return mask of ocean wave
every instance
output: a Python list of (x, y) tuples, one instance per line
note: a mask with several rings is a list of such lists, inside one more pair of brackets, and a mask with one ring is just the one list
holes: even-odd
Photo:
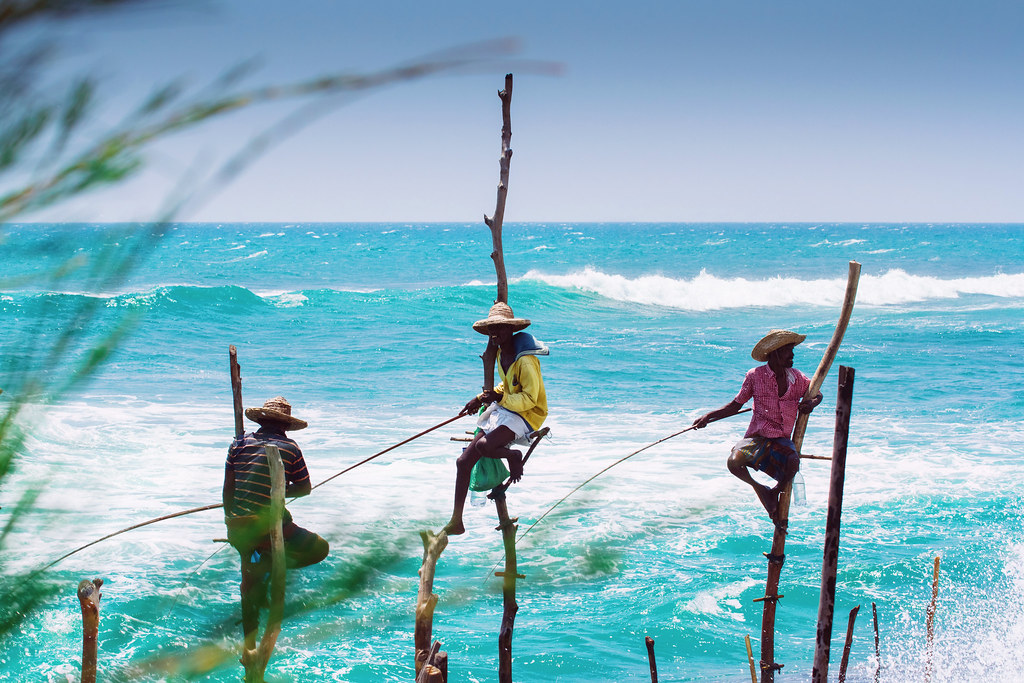
[[(674, 278), (662, 275), (646, 275), (632, 278), (589, 268), (564, 275), (553, 275), (531, 269), (522, 279), (537, 281), (555, 287), (586, 291), (614, 300), (649, 305), (656, 305), (692, 311), (704, 311), (751, 307), (781, 307), (794, 305), (835, 306), (842, 303), (846, 286), (846, 279), (806, 279), (778, 277), (764, 279), (724, 278), (703, 270), (693, 278)], [(912, 275), (900, 269), (892, 269), (881, 275), (863, 275), (858, 286), (858, 303), (862, 305), (883, 306), (925, 302), (931, 300), (954, 299), (964, 295), (982, 295), (1004, 298), (1024, 298), (1024, 273), (946, 279), (930, 276)]]

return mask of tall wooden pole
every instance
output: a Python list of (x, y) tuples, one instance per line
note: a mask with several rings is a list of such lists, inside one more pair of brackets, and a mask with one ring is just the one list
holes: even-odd
[(419, 571), (420, 582), (415, 611), (414, 645), (415, 649), (415, 669), (418, 675), (431, 653), (432, 640), (432, 620), (434, 611), (438, 601), (438, 596), (432, 592), (437, 563), (441, 554), (447, 546), (449, 538), (446, 531), (436, 535), (429, 531), (421, 531), (421, 537), (424, 548), (422, 565)]
[[(761, 683), (773, 683), (775, 672), (782, 667), (775, 662), (774, 648), (776, 603), (780, 597), (778, 593), (779, 580), (785, 556), (785, 543), (792, 486), (790, 482), (784, 489), (780, 497), (776, 516), (779, 521), (774, 531), (772, 547), (768, 557), (768, 566), (765, 595), (763, 601), (761, 652)], [(805, 397), (809, 399), (817, 395), (839, 349), (853, 310), (861, 267), (859, 263), (851, 261), (849, 265), (848, 281), (840, 317), (830, 342), (811, 381)], [(792, 439), (799, 453), (801, 447), (808, 419), (807, 414), (800, 414), (797, 419)]]
[(496, 529), (501, 531), (506, 559), (504, 571), (494, 574), (503, 578), (503, 614), (499, 634), (499, 683), (512, 683), (512, 642), (515, 617), (518, 610), (516, 599), (516, 579), (525, 577), (517, 572), (517, 563), (515, 541), (518, 518), (509, 518), (504, 490), (497, 489), (490, 494), (495, 502), (499, 523)]
[(98, 640), (99, 606), (101, 597), (100, 588), (104, 582), (98, 579), (80, 581), (77, 592), (80, 603), (83, 621), (83, 638), (81, 683), (95, 683), (97, 678), (97, 660)]
[[(499, 182), (497, 188), (496, 206), (493, 216), (484, 215), (484, 222), (490, 229), (492, 240), (492, 249), (491, 256), (495, 267), (497, 283), (497, 294), (495, 302), (508, 303), (508, 285), (503, 253), (502, 236), (502, 228), (508, 187), (510, 163), (512, 155), (511, 142), (511, 104), (513, 84), (513, 74), (505, 74), (505, 88), (498, 92), (502, 105), (501, 154), (499, 160)], [(494, 366), (498, 348), (489, 342), (482, 357), (484, 367), (484, 378), (483, 389), (486, 393), (494, 388)]]
[(812, 683), (827, 683), (835, 597), (840, 535), (840, 527), (845, 478), (845, 471), (855, 370), (840, 365), (836, 413), (836, 420), (831, 471), (818, 615), (816, 643), (812, 674)]
[(844, 648), (841, 660), (838, 679), (838, 683), (845, 683), (850, 653), (852, 648), (853, 632), (856, 618), (860, 608), (860, 604), (851, 609), (849, 616), (848, 626)]
[(239, 437), (244, 434), (243, 409), (241, 387), (240, 367), (237, 360), (237, 351), (235, 345), (229, 345), (229, 362), (233, 401), (235, 436)]

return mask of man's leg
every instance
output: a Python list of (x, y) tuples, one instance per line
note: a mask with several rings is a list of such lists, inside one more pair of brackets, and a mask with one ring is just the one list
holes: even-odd
[[(444, 529), (450, 535), (461, 535), (465, 530), (462, 518), (466, 498), (468, 494), (470, 478), (473, 467), (483, 457), (509, 458), (511, 474), (515, 480), (522, 476), (522, 459), (518, 452), (507, 448), (508, 444), (515, 439), (515, 434), (507, 426), (501, 425), (487, 434), (478, 435), (463, 452), (456, 461), (457, 471), (452, 518)], [(518, 469), (518, 478), (516, 474), (516, 465)]]
[(769, 516), (774, 521), (778, 506), (778, 494), (768, 487), (757, 482), (752, 477), (746, 463), (746, 458), (742, 452), (733, 451), (728, 460), (728, 466), (731, 473), (752, 487)]
[(252, 650), (256, 648), (256, 636), (259, 626), (259, 614), (260, 606), (265, 602), (267, 586), (266, 581), (267, 573), (263, 562), (250, 562), (250, 554), (241, 553), (241, 604), (244, 645), (247, 650)]
[(283, 533), (285, 540), (286, 565), (288, 569), (293, 569), (305, 567), (321, 562), (329, 554), (329, 545), (327, 541), (315, 533), (289, 522), (284, 526)]

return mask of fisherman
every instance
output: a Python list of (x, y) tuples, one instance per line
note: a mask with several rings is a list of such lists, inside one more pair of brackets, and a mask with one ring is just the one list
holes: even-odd
[[(754, 360), (767, 363), (747, 371), (739, 393), (730, 403), (693, 421), (693, 427), (699, 429), (714, 421), (737, 414), (748, 400), (753, 398), (752, 418), (743, 439), (734, 446), (728, 461), (729, 470), (737, 477), (752, 486), (771, 519), (778, 524), (776, 516), (781, 492), (799, 470), (800, 458), (791, 436), (798, 413), (809, 414), (822, 400), (822, 393), (809, 400), (803, 399), (811, 383), (808, 377), (793, 367), (794, 347), (804, 341), (807, 336), (786, 330), (772, 330), (754, 346), (751, 355)], [(762, 471), (777, 481), (773, 489), (756, 482), (750, 474), (750, 468)]]
[[(247, 408), (244, 416), (260, 425), (259, 430), (235, 438), (228, 451), (223, 490), (223, 501), (229, 542), (241, 555), (242, 575), (241, 584), (243, 629), (248, 650), (255, 648), (255, 634), (259, 624), (259, 607), (266, 604), (271, 559), (269, 531), (275, 520), (270, 519), (271, 476), (265, 449), (267, 445), (278, 446), (283, 464), (286, 484), (285, 496), (293, 498), (308, 495), (312, 489), (302, 453), (295, 441), (287, 436), (286, 431), (304, 429), (308, 423), (291, 415), (291, 405), (281, 396), (265, 401), (261, 408)], [(286, 568), (297, 568), (315, 564), (323, 560), (330, 550), (326, 540), (294, 523), (286, 508), (281, 519), (285, 548)]]
[(473, 329), (489, 337), (488, 345), (497, 347), (497, 366), (501, 381), (493, 390), (486, 391), (467, 402), (460, 414), (471, 414), (486, 406), (477, 421), (478, 429), (473, 439), (458, 458), (453, 511), (445, 530), (449, 536), (463, 534), (465, 530), (462, 517), (473, 468), (483, 457), (508, 460), (511, 482), (518, 482), (524, 473), (522, 451), (510, 448), (509, 444), (528, 445), (528, 435), (541, 427), (548, 413), (546, 395), (538, 355), (548, 355), (547, 347), (534, 339), (532, 335), (521, 331), (530, 325), (530, 320), (517, 318), (508, 304), (499, 301), (491, 307), (488, 317), (473, 324)]

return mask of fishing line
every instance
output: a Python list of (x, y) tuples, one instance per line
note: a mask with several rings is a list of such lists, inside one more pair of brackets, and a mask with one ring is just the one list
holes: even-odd
[[(617, 465), (646, 450), (682, 434), (697, 429), (693, 425), (687, 428), (662, 438), (638, 449), (614, 462), (590, 477), (570, 491), (540, 516), (529, 528), (516, 538), (517, 543), (522, 540), (525, 536), (556, 508), (576, 492), (598, 477)], [(491, 569), (488, 576), (492, 575), (494, 570), (504, 558), (504, 554)], [(750, 408), (739, 411), (733, 415), (751, 412)]]
[[(43, 572), (71, 556), (101, 542), (121, 534), (158, 522), (200, 512), (222, 508), (224, 503), (216, 503), (189, 509), (166, 515), (135, 524), (102, 537), (79, 547), (59, 557), (40, 569), (33, 572), (32, 577)], [(460, 412), (458, 415), (420, 432), (369, 457), (333, 475), (310, 489), (312, 491), (347, 472), (380, 456), (442, 427), (466, 415)]]

